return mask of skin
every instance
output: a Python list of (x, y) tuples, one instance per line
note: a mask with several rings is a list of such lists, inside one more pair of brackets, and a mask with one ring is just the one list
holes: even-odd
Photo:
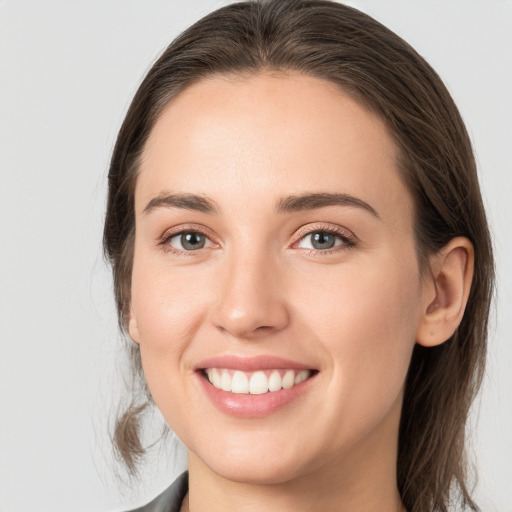
[[(189, 450), (190, 488), (184, 507), (194, 511), (396, 511), (402, 509), (396, 483), (397, 438), (404, 383), (414, 344), (435, 345), (447, 339), (459, 323), (470, 287), (473, 249), (466, 239), (456, 239), (431, 260), (433, 273), (421, 274), (413, 236), (413, 202), (397, 171), (397, 148), (382, 120), (328, 82), (291, 72), (286, 74), (265, 73), (247, 78), (218, 76), (195, 83), (171, 102), (156, 123), (145, 148), (135, 193), (136, 229), (129, 333), (140, 346), (145, 376), (155, 402), (169, 424)], [(195, 366), (207, 357), (232, 354), (245, 357), (269, 354), (297, 361), (320, 371), (303, 395), (271, 415), (260, 418), (235, 418), (216, 409), (197, 384)], [(280, 213), (274, 207), (281, 197), (310, 193), (347, 194), (371, 206), (375, 214), (358, 205), (337, 205)], [(144, 211), (150, 201), (168, 193), (196, 194), (214, 201), (220, 211), (211, 213), (163, 205)], [(165, 235), (195, 230), (208, 236), (203, 249), (186, 253), (178, 235), (165, 242)], [(312, 248), (310, 233), (339, 229), (342, 236), (331, 251)]]

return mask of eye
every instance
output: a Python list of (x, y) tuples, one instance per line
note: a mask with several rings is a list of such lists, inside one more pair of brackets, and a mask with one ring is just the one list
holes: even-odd
[(212, 243), (207, 236), (202, 233), (195, 231), (184, 231), (171, 236), (164, 242), (169, 246), (180, 251), (190, 251), (199, 250), (212, 245)]
[(304, 248), (317, 250), (321, 250), (330, 249), (336, 246), (339, 246), (343, 244), (340, 236), (335, 234), (324, 231), (317, 231), (302, 237), (298, 245), (299, 247)]
[(306, 234), (301, 237), (295, 246), (298, 248), (316, 251), (329, 252), (330, 249), (335, 249), (338, 247), (352, 247), (355, 243), (348, 235), (340, 233), (335, 230), (317, 229)]

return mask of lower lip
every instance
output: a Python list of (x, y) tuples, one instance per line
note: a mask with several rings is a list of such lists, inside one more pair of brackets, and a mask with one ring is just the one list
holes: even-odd
[(246, 394), (238, 394), (224, 391), (215, 387), (203, 376), (202, 372), (196, 372), (202, 388), (208, 397), (219, 410), (230, 415), (242, 418), (255, 418), (267, 416), (275, 412), (289, 404), (306, 392), (317, 374), (315, 373), (306, 380), (288, 389), (282, 389), (278, 391), (256, 395)]

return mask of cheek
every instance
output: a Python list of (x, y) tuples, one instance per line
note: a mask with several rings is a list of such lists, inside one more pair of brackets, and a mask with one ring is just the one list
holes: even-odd
[(189, 415), (183, 413), (191, 406), (186, 397), (188, 392), (184, 388), (190, 380), (185, 378), (190, 370), (183, 365), (184, 355), (191, 341), (196, 335), (202, 321), (201, 307), (202, 299), (201, 292), (188, 280), (176, 278), (173, 273), (164, 271), (155, 273), (155, 264), (135, 264), (132, 279), (132, 302), (140, 336), (140, 349), (142, 366), (145, 379), (155, 404), (175, 431), (187, 433), (193, 431), (193, 424), (189, 424)]
[(330, 284), (320, 293), (303, 297), (302, 315), (315, 325), (315, 332), (319, 343), (332, 360), (333, 373), (337, 382), (343, 381), (342, 389), (347, 391), (364, 388), (369, 392), (380, 394), (380, 389), (389, 389), (391, 394), (398, 391), (402, 386), (409, 364), (419, 320), (421, 301), (421, 288), (415, 258), (398, 260), (390, 258), (377, 264), (358, 265), (333, 275), (323, 281)]
[(179, 351), (182, 343), (191, 336), (198, 327), (200, 319), (201, 290), (194, 286), (194, 282), (188, 279), (180, 279), (179, 275), (168, 272), (155, 272), (151, 265), (140, 265), (134, 266), (132, 281), (132, 303), (141, 341), (141, 349), (150, 349), (155, 352), (167, 353), (171, 351)]
[[(180, 393), (169, 393), (169, 389), (180, 389), (184, 375), (188, 370), (183, 364), (186, 349), (200, 327), (204, 317), (203, 313), (207, 308), (203, 307), (205, 290), (196, 286), (194, 280), (184, 279), (178, 272), (163, 268), (159, 269), (157, 264), (149, 258), (136, 255), (132, 277), (132, 306), (139, 334), (139, 342), (144, 375), (154, 400), (160, 410), (171, 412), (177, 409), (175, 401), (179, 399)], [(171, 417), (166, 420), (172, 421)]]
[(421, 298), (421, 289), (415, 265), (407, 261), (401, 262), (392, 262), (384, 267), (387, 269), (383, 272), (369, 270), (354, 284), (359, 291), (360, 300), (354, 300), (346, 307), (351, 307), (359, 322), (360, 329), (366, 333), (368, 344), (377, 349), (381, 346), (386, 350), (400, 350), (402, 344), (409, 345), (414, 342), (418, 321), (418, 315)]
[[(379, 430), (376, 426), (386, 424), (393, 438), (400, 413), (402, 392), (410, 362), (419, 317), (421, 290), (413, 257), (412, 262), (387, 260), (386, 265), (365, 265), (331, 276), (323, 292), (303, 297), (301, 315), (315, 334), (315, 341), (326, 362), (324, 377), (328, 389), (325, 395), (325, 413), (330, 419), (324, 422), (325, 427), (324, 436), (332, 440), (330, 449), (346, 446), (347, 438), (353, 442)], [(309, 289), (315, 289), (312, 282)]]

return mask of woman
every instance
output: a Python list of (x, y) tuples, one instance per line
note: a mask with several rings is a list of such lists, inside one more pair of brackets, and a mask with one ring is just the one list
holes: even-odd
[(464, 432), (468, 409), (480, 383), (485, 356), (487, 321), (493, 282), (492, 250), (471, 147), (463, 122), (446, 89), (431, 67), (399, 37), (356, 9), (325, 1), (278, 0), (233, 4), (204, 17), (175, 40), (153, 66), (137, 92), (120, 131), (111, 163), (104, 244), (113, 268), (120, 327), (129, 334), (134, 370), (148, 390), (120, 418), (116, 432), (117, 447), (131, 471), (143, 451), (138, 436), (139, 417), (153, 401), (188, 450), (188, 472), (144, 510), (315, 510), (444, 511), (457, 498), (461, 508), (477, 509), (468, 491), (464, 454)]

